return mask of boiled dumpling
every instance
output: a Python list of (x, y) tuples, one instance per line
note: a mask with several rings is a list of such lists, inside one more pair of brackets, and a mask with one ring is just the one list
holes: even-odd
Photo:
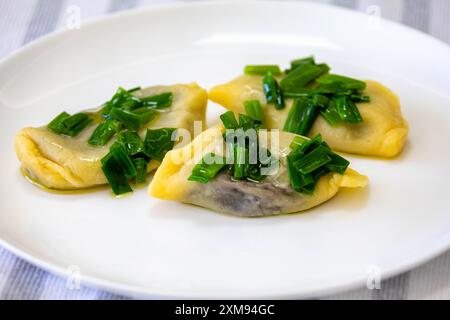
[[(75, 189), (91, 187), (109, 183), (102, 171), (100, 161), (108, 152), (114, 141), (114, 138), (103, 146), (91, 146), (87, 141), (97, 126), (95, 122), (87, 126), (79, 135), (72, 137), (56, 134), (46, 127), (33, 128), (31, 127), (23, 129), (18, 133), (15, 139), (16, 152), (25, 174), (47, 188), (62, 189)], [(194, 121), (204, 121), (207, 98), (206, 92), (196, 84), (188, 84), (186, 85), (160, 86), (149, 87), (135, 92), (135, 96), (141, 98), (171, 92), (173, 96), (172, 104), (155, 118), (140, 129), (139, 133), (142, 138), (147, 129), (170, 128), (180, 128), (189, 129), (193, 134), (193, 127)], [(160, 161), (151, 160), (147, 168), (150, 172), (158, 167)]]
[[(308, 135), (312, 137), (320, 133), (332, 149), (355, 154), (385, 157), (394, 157), (402, 151), (408, 135), (408, 124), (401, 114), (399, 99), (394, 93), (380, 83), (373, 81), (366, 81), (367, 86), (363, 94), (370, 97), (371, 101), (367, 103), (359, 103), (358, 108), (364, 121), (359, 124), (342, 123), (335, 127), (330, 126), (322, 117), (318, 117)], [(262, 104), (265, 117), (265, 123), (268, 129), (283, 129), (283, 127), (293, 102), (291, 98), (286, 100), (286, 108), (278, 110), (271, 105), (267, 105), (265, 96), (262, 90), (262, 76), (250, 75), (243, 75), (228, 83), (216, 86), (209, 93), (209, 98), (213, 101), (236, 113), (244, 113), (244, 101), (258, 99)]]
[[(270, 149), (274, 158), (279, 159), (279, 168), (260, 183), (249, 181), (234, 181), (227, 170), (222, 170), (216, 177), (206, 184), (188, 180), (195, 166), (204, 155), (212, 152), (216, 155), (223, 155), (224, 135), (224, 126), (216, 126), (205, 131), (201, 134), (190, 144), (182, 148), (168, 152), (161, 165), (158, 169), (149, 187), (149, 194), (154, 197), (166, 200), (175, 200), (211, 209), (218, 212), (245, 217), (264, 216), (299, 212), (321, 204), (336, 195), (340, 188), (352, 188), (365, 187), (368, 178), (351, 169), (347, 169), (343, 175), (336, 173), (330, 173), (321, 177), (316, 186), (313, 194), (303, 194), (293, 190), (290, 185), (286, 164), (286, 157), (290, 149), (290, 144), (297, 135), (285, 132), (279, 132), (279, 143)], [(265, 131), (260, 131), (258, 140), (266, 146), (272, 146), (270, 135)]]

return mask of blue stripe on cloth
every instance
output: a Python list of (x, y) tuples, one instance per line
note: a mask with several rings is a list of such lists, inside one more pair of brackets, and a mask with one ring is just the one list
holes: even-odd
[(408, 298), (408, 291), (410, 276), (410, 272), (406, 272), (400, 275), (386, 280), (381, 282), (381, 289), (373, 290), (373, 294), (372, 299), (377, 300), (404, 300)]
[(340, 6), (353, 9), (357, 7), (357, 0), (333, 0), (334, 4)]
[(109, 9), (110, 12), (115, 12), (133, 8), (137, 6), (138, 2), (137, 0), (111, 0), (111, 1)]
[(46, 272), (32, 265), (21, 259), (15, 258), (12, 268), (6, 282), (0, 295), (0, 300), (24, 300), (39, 299), (44, 286), (42, 286)]
[(61, 13), (63, 5), (63, 1), (57, 0), (58, 1), (50, 0), (38, 0), (31, 20), (28, 26), (27, 31), (23, 40), (23, 44), (26, 44), (42, 36), (54, 31)]
[(430, 23), (430, 5), (431, 1), (427, 0), (404, 0), (403, 13), (403, 22), (408, 25), (412, 27), (420, 30), (424, 32), (428, 32)]

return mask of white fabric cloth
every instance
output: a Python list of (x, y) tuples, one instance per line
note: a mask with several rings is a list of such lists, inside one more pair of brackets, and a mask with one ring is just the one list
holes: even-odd
[[(171, 1), (170, 0), (16, 0), (0, 0), (0, 58), (4, 58), (25, 44), (49, 33), (65, 27), (72, 5), (81, 9), (81, 16), (84, 21), (117, 11)], [(70, 290), (65, 279), (50, 274), (13, 255), (5, 249), (0, 247), (0, 299), (127, 299), (127, 297), (83, 286), (78, 290)], [(450, 294), (450, 251), (415, 269), (393, 278), (381, 282), (381, 290), (371, 290), (363, 288), (327, 297), (324, 299), (450, 299)], [(381, 16), (416, 28), (450, 44), (450, 0), (318, 0), (318, 2), (341, 6), (368, 13), (378, 9)]]

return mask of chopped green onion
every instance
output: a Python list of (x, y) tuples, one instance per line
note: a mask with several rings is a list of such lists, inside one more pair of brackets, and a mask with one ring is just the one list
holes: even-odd
[(325, 166), (328, 170), (332, 172), (336, 172), (340, 174), (344, 174), (350, 163), (349, 161), (339, 155), (335, 153), (332, 152), (327, 155), (331, 158), (331, 162), (330, 162)]
[(303, 174), (308, 174), (317, 169), (325, 165), (331, 161), (331, 159), (328, 155), (329, 153), (329, 149), (321, 145), (316, 148), (298, 160), (294, 162), (295, 167)]
[(147, 172), (147, 163), (146, 159), (139, 157), (141, 158), (137, 158), (133, 159), (134, 164), (136, 169), (136, 175), (135, 179), (136, 183), (144, 183), (146, 182)]
[(144, 142), (144, 146), (146, 155), (152, 159), (159, 161), (162, 161), (167, 152), (173, 149), (175, 142), (172, 138), (174, 133), (177, 129), (173, 128), (162, 128), (157, 130), (148, 129)]
[(117, 133), (120, 127), (120, 123), (114, 120), (106, 120), (106, 121), (98, 125), (88, 141), (89, 144), (96, 146), (102, 146), (106, 145), (111, 138)]
[(131, 131), (124, 131), (120, 133), (119, 133), (118, 137), (117, 142), (122, 144), (125, 148), (129, 156), (134, 156), (138, 154), (144, 153), (144, 144), (137, 132)]
[(250, 75), (265, 75), (269, 72), (273, 74), (273, 75), (277, 75), (281, 74), (281, 71), (278, 65), (249, 65), (245, 67), (244, 72), (245, 74)]
[(141, 88), (139, 85), (138, 87), (134, 87), (134, 88), (128, 90), (129, 93), (131, 93), (141, 90)]
[(335, 103), (332, 99), (326, 108), (321, 110), (320, 111), (321, 116), (333, 127), (335, 127), (341, 123), (342, 121), (337, 111), (336, 110)]
[(255, 128), (255, 126), (258, 126), (259, 122), (255, 123), (255, 120), (251, 117), (247, 115), (241, 114), (240, 113), (238, 117), (239, 121), (239, 128), (241, 128), (245, 131), (244, 132), (248, 130), (248, 129)]
[(367, 103), (371, 101), (370, 97), (368, 96), (353, 94), (349, 96), (351, 97), (350, 98), (353, 102), (358, 103)]
[(70, 117), (70, 116), (71, 115), (66, 112), (62, 112), (49, 123), (47, 127), (53, 131), (53, 132), (58, 133), (62, 132), (64, 129), (63, 123), (64, 121), (65, 120)]
[(331, 86), (336, 88), (340, 88), (350, 90), (364, 90), (366, 87), (366, 83), (363, 81), (339, 75), (333, 74), (327, 74), (317, 79), (317, 83), (321, 85), (327, 86)]
[(234, 146), (234, 161), (232, 173), (234, 179), (239, 180), (243, 179), (245, 176), (245, 172), (247, 160), (247, 154), (248, 150), (245, 147), (239, 146), (236, 143)]
[(335, 98), (335, 106), (338, 113), (341, 119), (341, 120), (346, 121), (350, 123), (359, 123), (363, 122), (363, 120), (356, 105), (349, 99), (345, 96), (341, 96), (343, 97), (339, 97)]
[(263, 88), (267, 103), (274, 103), (276, 109), (283, 109), (285, 106), (284, 100), (281, 89), (276, 80), (271, 72), (270, 73), (269, 71), (263, 79)]
[(233, 112), (232, 111), (228, 111), (220, 116), (220, 118), (222, 122), (226, 129), (235, 129), (238, 127), (238, 123)]
[(329, 71), (331, 69), (325, 64), (318, 65), (308, 64), (303, 64), (292, 70), (285, 78), (281, 80), (280, 84), (281, 88), (285, 91), (295, 90), (297, 88), (303, 88), (307, 86), (311, 82), (323, 74)]
[[(209, 153), (195, 166), (190, 177), (187, 179), (190, 181), (194, 181), (199, 182), (205, 184), (212, 180), (226, 165), (226, 160), (222, 157), (218, 157), (213, 153)], [(206, 163), (205, 158), (208, 157), (211, 159), (216, 159), (211, 163)]]
[(309, 57), (302, 58), (291, 61), (291, 71), (296, 68), (305, 64), (309, 64), (316, 65), (315, 60), (313, 56), (309, 56)]
[(309, 133), (318, 115), (318, 110), (315, 106), (312, 100), (303, 98), (295, 100), (286, 120), (283, 130), (287, 132), (290, 132), (305, 136)]
[(140, 116), (130, 111), (124, 110), (115, 107), (110, 110), (110, 115), (113, 119), (118, 121), (122, 123), (127, 129), (132, 130), (139, 130), (141, 124), (141, 120)]
[(132, 130), (139, 130), (140, 126), (145, 124), (152, 120), (155, 116), (156, 118), (157, 112), (153, 110), (144, 110), (147, 112), (142, 113), (138, 113), (130, 111), (117, 108), (113, 107), (110, 111), (110, 115), (113, 119), (118, 121), (122, 123), (127, 129)]
[(329, 99), (325, 96), (323, 95), (317, 94), (313, 96), (312, 100), (315, 106), (322, 108), (326, 108), (327, 107), (329, 103)]
[(141, 101), (147, 106), (151, 106), (157, 109), (162, 109), (167, 108), (171, 106), (173, 102), (173, 94), (170, 92), (166, 92), (168, 93), (164, 93), (144, 98), (141, 98)]
[(132, 160), (128, 155), (125, 149), (122, 145), (118, 144), (114, 144), (111, 148), (109, 152), (105, 157), (101, 159), (102, 169), (113, 191), (117, 195), (127, 193), (132, 191), (132, 190), (128, 182), (128, 180), (135, 177), (137, 173), (135, 166)]
[(48, 126), (49, 129), (58, 134), (63, 134), (68, 136), (73, 137), (77, 135), (93, 121), (87, 114), (83, 113), (78, 113), (71, 116), (64, 112), (63, 112), (50, 122)]
[(291, 150), (292, 149), (295, 149), (300, 147), (304, 145), (305, 143), (309, 141), (310, 140), (306, 138), (301, 136), (295, 136), (290, 145)]
[(262, 125), (264, 122), (264, 116), (263, 114), (261, 105), (259, 100), (252, 100), (248, 101), (245, 101), (244, 104), (246, 114), (254, 120), (259, 121)]
[(314, 182), (312, 175), (309, 174), (305, 175), (301, 174), (297, 169), (294, 164), (295, 159), (292, 157), (288, 156), (287, 158), (287, 162), (288, 174), (290, 182), (292, 189), (296, 191), (301, 192), (304, 190), (304, 187)]

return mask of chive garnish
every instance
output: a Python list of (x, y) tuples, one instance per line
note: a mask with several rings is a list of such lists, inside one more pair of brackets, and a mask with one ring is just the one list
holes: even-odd
[(220, 118), (222, 122), (226, 129), (235, 129), (238, 127), (238, 123), (233, 112), (232, 111), (228, 111), (220, 116)]
[(133, 159), (133, 160), (136, 170), (136, 175), (135, 179), (136, 183), (144, 183), (146, 182), (147, 172), (147, 166), (148, 164), (145, 158), (140, 157)]
[[(201, 162), (196, 165), (193, 170), (192, 173), (188, 179), (190, 181), (194, 181), (199, 182), (205, 184), (212, 180), (226, 165), (225, 158), (216, 156), (214, 153), (208, 153), (201, 161)], [(209, 163), (207, 163), (205, 159), (210, 159)]]
[(274, 75), (279, 75), (282, 73), (281, 70), (278, 65), (249, 65), (244, 68), (244, 73), (250, 75), (265, 75), (270, 72)]
[(303, 88), (307, 86), (311, 82), (323, 74), (329, 71), (331, 69), (325, 64), (315, 65), (307, 63), (309, 64), (303, 64), (297, 67), (290, 72), (285, 78), (281, 80), (280, 85), (282, 89), (286, 91), (293, 90), (297, 88)]
[(120, 127), (120, 123), (114, 120), (106, 120), (106, 121), (98, 125), (88, 141), (88, 143), (94, 146), (102, 146), (106, 145), (111, 138), (119, 131)]
[(176, 140), (172, 138), (176, 129), (174, 128), (162, 128), (157, 130), (148, 129), (145, 137), (144, 144), (145, 154), (152, 159), (162, 161), (165, 155), (168, 151), (172, 150)]
[(129, 156), (133, 156), (144, 153), (145, 152), (144, 148), (144, 144), (137, 132), (131, 131), (124, 131), (120, 133), (119, 133), (118, 137), (117, 142), (123, 145)]
[(68, 136), (73, 137), (77, 135), (93, 121), (87, 114), (83, 113), (78, 113), (71, 116), (66, 112), (63, 112), (54, 119), (49, 123), (47, 127), (54, 132), (58, 134), (63, 134)]
[(267, 102), (268, 103), (272, 103), (274, 104), (276, 109), (283, 109), (285, 106), (284, 100), (281, 89), (277, 82), (277, 81), (271, 72), (268, 72), (263, 79), (263, 89)]
[(234, 146), (234, 161), (232, 169), (232, 175), (234, 179), (239, 180), (240, 180), (245, 178), (245, 172), (246, 164), (249, 162), (247, 161), (248, 155), (248, 151), (244, 146), (240, 146), (236, 143)]
[(261, 105), (259, 100), (250, 100), (244, 102), (244, 106), (245, 108), (246, 114), (254, 120), (259, 121), (262, 125), (264, 122), (264, 116), (263, 114)]
[(294, 164), (297, 169), (300, 173), (304, 174), (308, 174), (317, 169), (325, 165), (331, 161), (331, 159), (328, 155), (330, 150), (322, 145), (320, 145), (312, 151), (299, 159)]
[(135, 112), (113, 107), (109, 113), (112, 119), (116, 120), (123, 124), (127, 129), (132, 130), (138, 130), (143, 125), (149, 122), (157, 116), (157, 112), (153, 110), (147, 110), (137, 109), (144, 112)]
[(166, 92), (168, 93), (164, 93), (144, 98), (141, 98), (141, 100), (144, 104), (146, 106), (155, 107), (153, 108), (159, 109), (163, 109), (167, 108), (171, 106), (173, 102), (173, 94), (170, 92)]
[(317, 83), (324, 87), (332, 88), (336, 89), (357, 90), (364, 90), (366, 87), (366, 82), (362, 81), (348, 77), (334, 74), (327, 74), (317, 79)]
[[(207, 183), (217, 175), (219, 171), (227, 165), (232, 179), (237, 180), (245, 180), (257, 183), (261, 182), (265, 177), (262, 173), (262, 169), (267, 169), (277, 161), (271, 154), (270, 151), (263, 148), (259, 148), (258, 141), (258, 135), (257, 133), (261, 126), (261, 121), (248, 115), (239, 114), (237, 121), (232, 112), (227, 112), (220, 117), (227, 131), (225, 134), (225, 142), (228, 148), (227, 156), (230, 159), (218, 157), (220, 161), (212, 164), (207, 164), (206, 159), (211, 158), (211, 154), (207, 154), (195, 167), (189, 180), (203, 183)], [(250, 158), (250, 150), (255, 151), (259, 150), (256, 154), (252, 153)], [(250, 130), (255, 130), (256, 134), (252, 134)], [(216, 155), (212, 154), (213, 158)]]
[(315, 105), (311, 99), (307, 98), (301, 98), (295, 100), (286, 120), (283, 130), (287, 132), (290, 132), (301, 135), (307, 135), (312, 127), (318, 115), (319, 109)]
[(319, 179), (325, 175), (332, 172), (336, 172), (340, 174), (344, 174), (349, 164), (347, 160), (333, 152), (329, 147), (322, 139), (320, 135), (318, 135), (311, 140), (301, 137), (295, 137), (290, 145), (291, 151), (287, 158), (287, 166), (291, 187), (298, 192), (308, 194), (312, 194)]
[(126, 193), (131, 192), (132, 190), (128, 182), (128, 181), (136, 176), (137, 172), (134, 164), (132, 160), (127, 153), (124, 147), (120, 144), (114, 144), (111, 148), (109, 152), (105, 157), (101, 159), (102, 169), (113, 191), (116, 195), (120, 195)]
[(361, 116), (355, 104), (349, 99), (345, 96), (341, 96), (334, 99), (336, 110), (340, 117), (342, 121), (346, 121), (350, 123), (359, 123), (363, 121)]

